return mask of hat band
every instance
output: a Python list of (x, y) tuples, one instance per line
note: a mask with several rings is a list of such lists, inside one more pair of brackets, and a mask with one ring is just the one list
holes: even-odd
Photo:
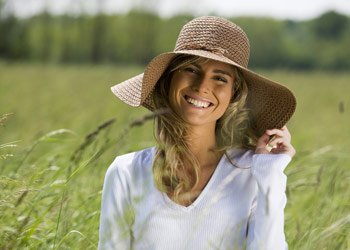
[(186, 45), (185, 48), (187, 50), (202, 50), (217, 54), (223, 56), (228, 57), (225, 55), (229, 54), (227, 50), (220, 47), (213, 47), (203, 46), (199, 44), (188, 44), (190, 45)]

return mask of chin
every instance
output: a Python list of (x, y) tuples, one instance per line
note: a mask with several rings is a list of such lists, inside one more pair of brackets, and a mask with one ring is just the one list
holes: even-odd
[(186, 118), (184, 119), (187, 124), (194, 127), (207, 126), (211, 127), (212, 126), (214, 125), (215, 128), (216, 121), (204, 121), (203, 119), (199, 118), (189, 117), (191, 118)]

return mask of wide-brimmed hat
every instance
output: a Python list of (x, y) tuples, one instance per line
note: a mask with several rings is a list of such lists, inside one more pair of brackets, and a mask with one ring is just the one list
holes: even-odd
[(247, 69), (250, 51), (250, 47), (248, 39), (245, 33), (240, 27), (228, 20), (220, 17), (210, 16), (196, 18), (184, 25), (178, 37), (174, 51), (161, 54), (153, 59), (148, 65), (145, 72), (112, 87), (111, 90), (117, 97), (127, 104), (134, 107), (142, 105), (153, 111), (154, 109), (152, 98), (153, 89), (173, 57), (180, 54), (193, 55), (215, 60), (233, 65), (239, 69), (246, 81), (248, 87), (247, 106), (251, 110), (256, 128), (259, 134), (263, 134), (266, 129), (278, 128), (282, 128), (292, 116), (296, 107), (296, 99), (292, 92), (286, 87)]

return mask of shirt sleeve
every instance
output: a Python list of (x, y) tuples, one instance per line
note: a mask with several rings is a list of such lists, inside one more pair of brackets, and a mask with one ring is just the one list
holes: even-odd
[(122, 171), (123, 169), (118, 168), (117, 163), (117, 157), (116, 159), (107, 171), (105, 178), (102, 195), (102, 199), (100, 219), (99, 240), (98, 250), (126, 249), (131, 249), (131, 227), (133, 220), (133, 212), (130, 200), (130, 189), (128, 185), (128, 176), (126, 171)]
[(283, 171), (291, 160), (290, 156), (286, 154), (254, 154), (252, 162), (252, 176), (256, 179), (258, 189), (257, 194), (253, 202), (250, 217), (248, 224), (247, 250), (288, 250), (288, 245), (285, 239), (284, 230), (284, 210), (287, 199), (285, 193), (287, 178)]

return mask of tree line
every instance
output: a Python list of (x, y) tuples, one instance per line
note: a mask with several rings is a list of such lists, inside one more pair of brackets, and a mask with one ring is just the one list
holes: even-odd
[[(177, 36), (182, 26), (194, 17), (189, 15), (177, 15), (170, 18), (162, 18), (155, 14), (145, 11), (133, 10), (126, 14), (117, 14), (113, 15), (99, 14), (94, 16), (84, 15), (74, 16), (66, 15), (54, 16), (46, 12), (24, 19), (19, 19), (12, 15), (0, 18), (0, 59), (8, 60), (33, 61), (67, 63), (117, 63), (144, 64), (150, 61), (156, 55), (173, 50)], [(313, 70), (311, 69), (350, 70), (350, 18), (334, 11), (329, 11), (314, 19), (305, 21), (277, 20), (270, 18), (238, 17), (230, 19), (246, 31), (251, 45), (251, 54), (249, 67), (258, 68), (283, 68)]]

